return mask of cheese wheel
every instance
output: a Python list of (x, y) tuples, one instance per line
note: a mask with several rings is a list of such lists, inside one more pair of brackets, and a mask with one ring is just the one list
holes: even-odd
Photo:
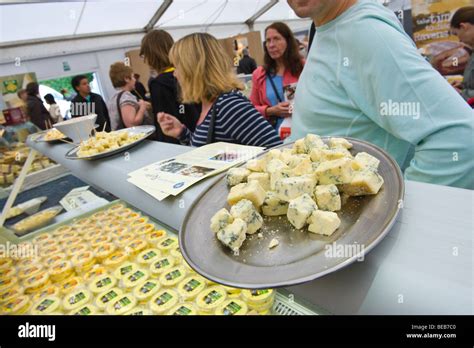
[(73, 267), (70, 261), (63, 260), (54, 264), (50, 269), (49, 271), (51, 279), (55, 282), (60, 282), (71, 276), (74, 272)]
[(103, 267), (104, 266), (95, 265), (92, 269), (84, 274), (83, 279), (87, 282), (88, 282), (99, 276), (107, 274), (108, 272), (107, 268)]
[(45, 248), (41, 248), (39, 254), (43, 257), (49, 257), (57, 254), (61, 254), (63, 252), (63, 248), (59, 245), (57, 243), (56, 245), (52, 245)]
[(130, 212), (132, 213), (127, 214), (124, 216), (123, 217), (124, 222), (128, 224), (132, 224), (135, 221), (139, 220), (141, 217), (141, 215), (135, 212)]
[(165, 256), (153, 261), (153, 262), (150, 266), (150, 272), (154, 275), (158, 275), (169, 270), (170, 269), (175, 266), (175, 259), (171, 256)]
[(147, 247), (147, 243), (145, 240), (136, 238), (131, 241), (125, 246), (125, 250), (130, 256), (131, 257), (135, 256)]
[(75, 255), (71, 257), (71, 261), (76, 270), (79, 274), (84, 273), (88, 271), (92, 268), (95, 263), (95, 259), (94, 255), (92, 251), (86, 251)]
[(137, 307), (126, 313), (124, 314), (127, 315), (137, 316), (146, 315), (153, 315), (152, 311), (148, 309), (141, 307)]
[(10, 258), (0, 258), (0, 270), (5, 270), (3, 269), (11, 268), (13, 265), (13, 260)]
[(62, 304), (63, 308), (67, 311), (71, 311), (83, 306), (89, 303), (92, 297), (92, 295), (90, 291), (82, 288), (83, 289), (77, 289), (67, 294), (64, 298)]
[(142, 282), (135, 287), (133, 291), (133, 294), (141, 304), (142, 303), (148, 302), (149, 299), (159, 291), (161, 287), (159, 281), (153, 279), (149, 279)]
[[(133, 232), (138, 233), (137, 230), (138, 229), (145, 226), (148, 222), (148, 218), (146, 217), (140, 217), (140, 218), (133, 220), (134, 221), (130, 224), (130, 228)], [(153, 230), (154, 226), (152, 225), (151, 225)]]
[(121, 204), (116, 204), (106, 210), (107, 213), (112, 214), (116, 214), (121, 211), (125, 209), (126, 209), (125, 205)]
[(134, 271), (127, 274), (123, 279), (122, 277), (123, 284), (125, 288), (132, 288), (149, 278), (149, 271), (143, 268), (138, 268)]
[(166, 287), (170, 287), (174, 286), (180, 282), (186, 277), (187, 273), (186, 269), (182, 266), (178, 266), (172, 268), (168, 270), (160, 276), (159, 280), (162, 285)]
[(95, 247), (93, 251), (97, 259), (102, 260), (106, 258), (114, 253), (116, 249), (116, 246), (112, 243), (104, 243)]
[(137, 257), (137, 262), (145, 266), (148, 266), (161, 257), (161, 252), (157, 249), (146, 249), (139, 253)]
[(193, 304), (189, 302), (185, 302), (176, 305), (167, 312), (167, 315), (178, 315), (182, 316), (187, 315), (197, 315), (198, 313), (197, 307)]
[(84, 306), (74, 310), (69, 313), (71, 315), (95, 315), (99, 313), (99, 310), (94, 305), (90, 304), (89, 304), (84, 305)]
[[(17, 273), (17, 270), (13, 267), (8, 268), (3, 270), (0, 270), (0, 279), (4, 279), (9, 278), (13, 276)], [(31, 267), (28, 267), (25, 269), (29, 268)], [(20, 272), (22, 271), (21, 269)]]
[(82, 285), (82, 279), (78, 277), (74, 277), (67, 279), (59, 284), (59, 290), (62, 295), (68, 294), (69, 293), (75, 290), (80, 286)]
[(92, 239), (90, 242), (90, 244), (92, 248), (96, 248), (104, 244), (109, 243), (112, 241), (112, 237), (108, 235), (104, 234), (102, 234), (96, 238)]
[(135, 263), (131, 262), (127, 262), (123, 264), (115, 270), (114, 275), (117, 279), (122, 279), (126, 277), (137, 269), (138, 269), (138, 265)]
[(242, 290), (242, 298), (246, 303), (254, 305), (264, 304), (270, 300), (274, 299), (275, 293), (272, 289), (262, 289), (260, 290)]
[(156, 245), (157, 242), (167, 235), (166, 231), (164, 230), (156, 230), (146, 235), (146, 239), (148, 243), (152, 245)]
[(115, 287), (105, 291), (96, 296), (95, 304), (99, 309), (104, 310), (105, 308), (109, 303), (123, 294), (123, 291), (119, 288)]
[(159, 240), (156, 243), (157, 248), (165, 254), (174, 249), (177, 249), (179, 246), (178, 239), (174, 237), (164, 236), (166, 237), (163, 237)]
[(120, 265), (127, 261), (129, 256), (123, 251), (119, 250), (117, 251), (116, 251), (104, 260), (103, 263), (104, 266), (111, 270), (114, 270)]
[(117, 284), (117, 279), (113, 276), (108, 274), (104, 274), (96, 277), (91, 281), (89, 285), (89, 289), (94, 293), (100, 293), (108, 290), (112, 288)]
[(116, 244), (120, 246), (121, 247), (126, 247), (130, 242), (134, 240), (135, 236), (134, 235), (130, 233), (126, 233), (119, 236), (116, 240)]
[(123, 294), (121, 295), (117, 298), (111, 301), (106, 307), (106, 312), (111, 315), (119, 315), (124, 314), (129, 311), (133, 309), (137, 304), (137, 301), (135, 297), (131, 294), (127, 293), (128, 294)]
[(59, 288), (55, 285), (50, 285), (48, 286), (39, 292), (38, 292), (32, 297), (32, 301), (35, 302), (45, 297), (58, 296), (60, 295)]
[(115, 215), (121, 218), (122, 219), (127, 216), (133, 213), (133, 211), (129, 208), (124, 208), (115, 212)]
[(139, 226), (135, 226), (132, 224), (131, 228), (133, 233), (137, 234), (138, 235), (146, 235), (151, 233), (155, 231), (155, 227), (153, 224), (149, 223), (146, 223)]
[(1, 292), (0, 293), (0, 304), (3, 303), (7, 302), (11, 300), (24, 294), (24, 288), (18, 285), (17, 285)]
[(21, 296), (16, 297), (3, 304), (0, 308), (0, 314), (21, 315), (26, 313), (31, 307), (31, 303), (29, 297), (25, 295), (21, 295)]
[(206, 286), (206, 280), (202, 277), (197, 275), (193, 275), (187, 277), (179, 283), (178, 288), (178, 292), (184, 300), (193, 300)]
[(208, 288), (207, 288), (202, 291), (197, 295), (196, 302), (198, 306), (199, 310), (205, 313), (213, 313), (227, 298), (227, 293), (225, 289), (221, 286), (213, 286)]
[(49, 234), (45, 233), (44, 233), (37, 236), (32, 239), (32, 242), (36, 244), (40, 244), (48, 240), (53, 240), (53, 236)]
[(81, 253), (85, 252), (89, 250), (88, 246), (85, 244), (78, 244), (64, 250), (67, 255), (72, 258), (74, 256)]
[(61, 301), (58, 296), (47, 296), (38, 300), (38, 301), (34, 303), (32, 308), (31, 310), (31, 314), (36, 315), (48, 315), (51, 313), (55, 312), (60, 309)]
[(168, 289), (163, 289), (154, 296), (150, 302), (150, 306), (153, 312), (157, 314), (163, 314), (167, 312), (177, 304), (178, 300), (178, 295), (174, 290)]
[(217, 308), (215, 314), (218, 315), (231, 315), (229, 316), (238, 315), (246, 315), (248, 312), (248, 307), (246, 303), (241, 300), (237, 299), (226, 299), (228, 300), (224, 301), (222, 305)]
[(126, 227), (121, 225), (113, 228), (106, 228), (106, 232), (112, 235), (116, 238), (128, 233), (129, 233), (129, 229)]
[(44, 259), (42, 263), (45, 267), (50, 268), (66, 259), (66, 254), (64, 253), (58, 253)]
[(43, 270), (33, 276), (28, 278), (23, 281), (23, 285), (25, 288), (25, 293), (29, 294), (38, 291), (43, 287), (49, 282), (49, 276), (48, 272)]

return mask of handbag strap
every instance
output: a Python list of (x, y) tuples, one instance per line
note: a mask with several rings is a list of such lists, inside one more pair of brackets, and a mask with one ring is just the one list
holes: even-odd
[(121, 91), (117, 96), (117, 101), (116, 99), (118, 113), (119, 115), (119, 122), (118, 129), (122, 129), (125, 128), (125, 127), (122, 116), (120, 105), (120, 100), (122, 96), (125, 91)]
[(280, 94), (277, 90), (275, 83), (271, 75), (267, 72), (266, 74), (269, 79), (270, 82), (273, 90), (277, 98), (280, 103), (284, 101), (283, 100), (280, 95)]
[(215, 129), (215, 122), (217, 117), (217, 113), (216, 106), (217, 100), (216, 98), (216, 102), (212, 107), (211, 112), (211, 116), (207, 138), (206, 144), (209, 144), (214, 143), (215, 135), (214, 137)]

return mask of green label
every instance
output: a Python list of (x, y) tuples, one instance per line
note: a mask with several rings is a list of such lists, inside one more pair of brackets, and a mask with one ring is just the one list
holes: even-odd
[(99, 288), (101, 288), (108, 285), (112, 283), (112, 279), (111, 281), (110, 277), (106, 277), (108, 278), (105, 278), (97, 282), (96, 281), (96, 286)]
[(180, 275), (181, 277), (181, 274), (179, 270), (175, 270), (171, 272), (167, 274), (166, 273), (165, 279), (169, 281), (173, 280), (179, 277)]
[(157, 255), (154, 251), (151, 251), (149, 252), (143, 256), (144, 261), (145, 260), (147, 260), (151, 259)]
[(167, 239), (161, 243), (162, 246), (167, 247), (176, 242), (174, 241), (176, 240), (169, 238)]
[(91, 314), (91, 311), (89, 307), (85, 307), (83, 308), (79, 311), (76, 313), (79, 315), (87, 315)]
[(165, 259), (161, 260), (155, 263), (155, 268), (158, 269), (162, 268), (166, 266), (169, 266), (170, 264), (168, 259)]
[(205, 303), (208, 304), (212, 304), (216, 302), (216, 301), (222, 297), (222, 294), (214, 290), (207, 294), (204, 300)]
[(194, 279), (192, 279), (184, 285), (184, 288), (187, 292), (191, 292), (197, 288), (201, 283), (198, 281)]
[(118, 294), (114, 291), (110, 291), (101, 298), (101, 302), (104, 303), (106, 303), (118, 296)]
[(170, 301), (173, 297), (172, 295), (166, 292), (165, 292), (155, 300), (155, 303), (160, 306), (165, 304)]
[(133, 266), (131, 265), (128, 266), (123, 268), (121, 268), (120, 273), (121, 271), (121, 275), (123, 275), (129, 273), (133, 268)]
[(38, 311), (43, 311), (45, 310), (54, 303), (54, 301), (49, 299), (44, 299), (37, 308)]
[(137, 271), (129, 277), (129, 280), (133, 282), (137, 281), (139, 279), (145, 275), (144, 273), (140, 271)]
[(114, 307), (117, 311), (118, 310), (130, 304), (131, 302), (129, 298), (128, 297), (124, 297), (115, 303)]
[(140, 292), (141, 292), (145, 294), (149, 292), (155, 288), (157, 284), (152, 282), (147, 282), (141, 287)]
[(85, 298), (85, 294), (82, 292), (80, 292), (80, 293), (70, 298), (69, 301), (70, 304), (75, 304), (84, 299)]
[(232, 301), (231, 303), (230, 303), (224, 308), (223, 313), (225, 315), (233, 315), (240, 311), (242, 307), (240, 306), (236, 303)]
[(189, 315), (192, 311), (192, 310), (184, 306), (182, 306), (176, 310), (173, 314), (174, 315)]
[(258, 296), (269, 293), (269, 290), (251, 290), (251, 295), (254, 296)]

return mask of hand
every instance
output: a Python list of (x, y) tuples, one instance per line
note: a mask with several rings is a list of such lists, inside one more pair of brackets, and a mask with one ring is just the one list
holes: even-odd
[(167, 114), (163, 112), (161, 112), (157, 114), (157, 120), (164, 134), (171, 137), (176, 138), (180, 136), (182, 132), (184, 127), (179, 120), (175, 117), (171, 115)]
[(151, 105), (150, 103), (145, 101), (141, 99), (138, 102), (140, 109), (148, 109), (152, 106)]
[(462, 82), (458, 80), (455, 80), (451, 82), (451, 86), (452, 86), (457, 89), (460, 89), (462, 86)]
[(291, 116), (290, 103), (288, 102), (281, 102), (276, 105), (268, 108), (267, 107), (266, 112), (267, 116), (287, 117)]

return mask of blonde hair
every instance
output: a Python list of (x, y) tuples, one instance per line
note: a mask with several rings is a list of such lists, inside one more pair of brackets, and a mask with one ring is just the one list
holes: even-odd
[(152, 30), (143, 37), (141, 44), (140, 55), (144, 57), (144, 62), (154, 69), (159, 73), (171, 66), (169, 58), (169, 52), (174, 42), (172, 36), (167, 32), (163, 30)]
[(127, 78), (131, 79), (132, 78), (133, 70), (132, 68), (126, 65), (122, 62), (115, 62), (117, 63), (113, 63), (110, 67), (109, 74), (113, 87), (118, 88), (118, 87), (122, 87), (126, 85), (126, 83), (125, 79)]
[(205, 33), (196, 33), (185, 36), (175, 43), (171, 49), (170, 54), (171, 63), (179, 70), (179, 82), (181, 89), (181, 98), (184, 103), (199, 103), (204, 100), (213, 101), (221, 94), (235, 90), (243, 90), (243, 84), (237, 77), (232, 68), (231, 59), (226, 53), (216, 38), (209, 34)]

